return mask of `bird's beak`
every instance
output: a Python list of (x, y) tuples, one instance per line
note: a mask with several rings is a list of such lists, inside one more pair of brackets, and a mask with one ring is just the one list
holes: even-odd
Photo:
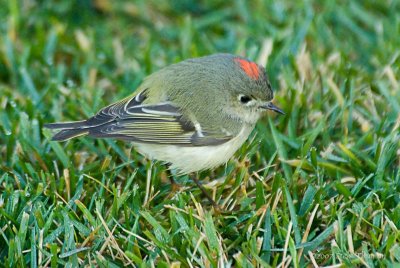
[(267, 110), (271, 110), (284, 115), (285, 113), (285, 112), (276, 106), (271, 102), (268, 102), (268, 103), (261, 105), (260, 108), (267, 109)]

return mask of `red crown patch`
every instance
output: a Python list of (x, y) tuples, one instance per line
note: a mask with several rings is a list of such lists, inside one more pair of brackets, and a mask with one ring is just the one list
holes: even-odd
[(258, 65), (256, 63), (252, 62), (239, 58), (235, 58), (235, 61), (239, 63), (242, 70), (251, 78), (256, 80), (258, 79), (260, 74), (259, 71)]

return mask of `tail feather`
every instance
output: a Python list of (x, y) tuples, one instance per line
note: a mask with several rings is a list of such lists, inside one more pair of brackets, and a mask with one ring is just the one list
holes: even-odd
[(52, 123), (44, 124), (44, 127), (50, 129), (67, 129), (83, 127), (87, 126), (87, 120), (82, 120), (84, 121), (65, 122), (57, 123)]
[(76, 128), (78, 129), (64, 129), (55, 134), (52, 138), (52, 141), (63, 141), (71, 139), (76, 137), (85, 135), (89, 134), (89, 131), (86, 129)]
[(89, 134), (87, 122), (86, 120), (83, 121), (69, 122), (55, 123), (45, 124), (44, 127), (50, 129), (59, 129), (60, 131), (53, 136), (52, 139), (54, 141), (63, 141), (71, 139), (80, 136)]

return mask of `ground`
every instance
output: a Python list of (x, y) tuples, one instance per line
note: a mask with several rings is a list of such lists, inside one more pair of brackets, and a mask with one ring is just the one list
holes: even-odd
[[(0, 177), (0, 267), (77, 266), (203, 267), (304, 266), (321, 265), (385, 267), (400, 262), (400, 132), (400, 1), (243, 1), (113, 1), (109, 0), (63, 1), (0, 0)], [(188, 58), (225, 51), (244, 56), (265, 66), (275, 91), (275, 103), (287, 113), (284, 117), (270, 114), (261, 121), (249, 140), (226, 165), (199, 175), (206, 188), (223, 209), (217, 212), (188, 176), (176, 178), (182, 187), (172, 193), (165, 167), (159, 163), (152, 163), (138, 154), (130, 144), (119, 141), (82, 138), (62, 143), (50, 141), (51, 132), (43, 128), (43, 123), (77, 120), (93, 115), (98, 109), (133, 92), (145, 76), (165, 66)]]

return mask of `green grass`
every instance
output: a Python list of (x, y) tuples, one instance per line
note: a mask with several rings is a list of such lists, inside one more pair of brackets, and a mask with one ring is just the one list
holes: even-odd
[[(184, 1), (73, 1), (0, 1), (0, 165), (0, 267), (79, 266), (119, 267), (123, 265), (169, 267), (265, 266), (298, 267), (321, 265), (385, 267), (400, 262), (400, 5), (398, 1)], [(250, 139), (225, 166), (201, 174), (206, 187), (224, 209), (224, 213), (216, 213), (201, 192), (188, 177), (178, 178), (183, 188), (172, 194), (165, 167), (158, 163), (151, 163), (137, 153), (131, 145), (118, 141), (82, 138), (63, 143), (49, 142), (50, 133), (42, 127), (44, 123), (81, 119), (91, 115), (103, 106), (130, 94), (148, 74), (162, 67), (187, 58), (217, 53), (228, 52), (245, 56), (266, 66), (276, 94), (275, 102), (286, 111), (286, 116), (270, 116), (261, 121)]]

